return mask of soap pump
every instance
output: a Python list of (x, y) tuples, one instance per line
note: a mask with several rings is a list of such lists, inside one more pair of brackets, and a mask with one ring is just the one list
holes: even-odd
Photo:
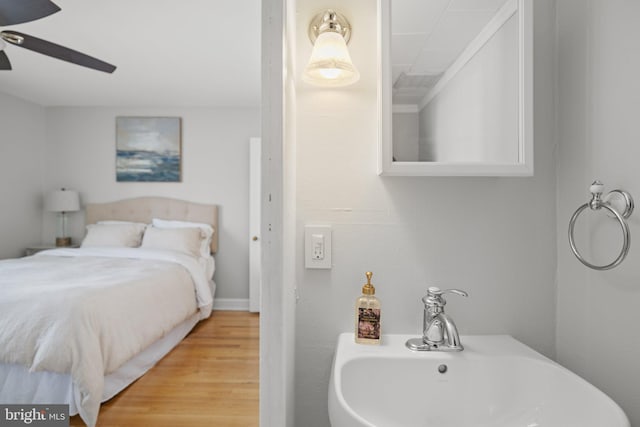
[(356, 343), (365, 344), (379, 344), (381, 335), (381, 323), (380, 325), (381, 306), (380, 301), (375, 296), (375, 288), (371, 282), (373, 272), (366, 272), (367, 282), (362, 288), (362, 295), (357, 299), (355, 307), (355, 339)]

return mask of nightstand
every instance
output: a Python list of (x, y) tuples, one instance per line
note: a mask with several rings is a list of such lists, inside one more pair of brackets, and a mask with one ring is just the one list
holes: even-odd
[[(41, 251), (50, 249), (54, 249), (59, 248), (52, 244), (43, 244), (39, 245), (34, 245), (26, 248), (25, 251), (25, 256), (30, 256), (35, 254)], [(76, 244), (73, 245), (65, 247), (68, 248), (77, 248), (80, 246)]]

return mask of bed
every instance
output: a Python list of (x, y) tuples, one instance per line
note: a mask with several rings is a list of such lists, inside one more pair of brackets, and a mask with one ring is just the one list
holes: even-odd
[(33, 256), (0, 262), (0, 404), (69, 404), (71, 415), (79, 414), (88, 427), (95, 425), (101, 403), (111, 398), (141, 376), (181, 341), (198, 322), (210, 315), (213, 303), (215, 262), (213, 256), (218, 249), (217, 207), (165, 198), (146, 197), (86, 206), (87, 235), (79, 249), (63, 248), (40, 252)]

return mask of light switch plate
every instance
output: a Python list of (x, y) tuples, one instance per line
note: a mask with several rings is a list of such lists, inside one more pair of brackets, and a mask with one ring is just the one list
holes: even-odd
[(305, 268), (310, 269), (331, 269), (332, 264), (331, 261), (331, 227), (324, 225), (307, 225), (305, 228)]

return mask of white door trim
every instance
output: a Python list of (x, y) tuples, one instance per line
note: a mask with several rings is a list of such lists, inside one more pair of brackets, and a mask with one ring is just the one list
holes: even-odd
[(250, 160), (249, 175), (249, 236), (248, 236), (250, 248), (249, 261), (250, 268), (249, 277), (250, 282), (249, 295), (249, 311), (254, 312), (261, 312), (261, 285), (262, 281), (261, 266), (261, 198), (262, 187), (261, 184), (262, 180), (261, 173), (261, 138), (250, 138), (249, 145)]

